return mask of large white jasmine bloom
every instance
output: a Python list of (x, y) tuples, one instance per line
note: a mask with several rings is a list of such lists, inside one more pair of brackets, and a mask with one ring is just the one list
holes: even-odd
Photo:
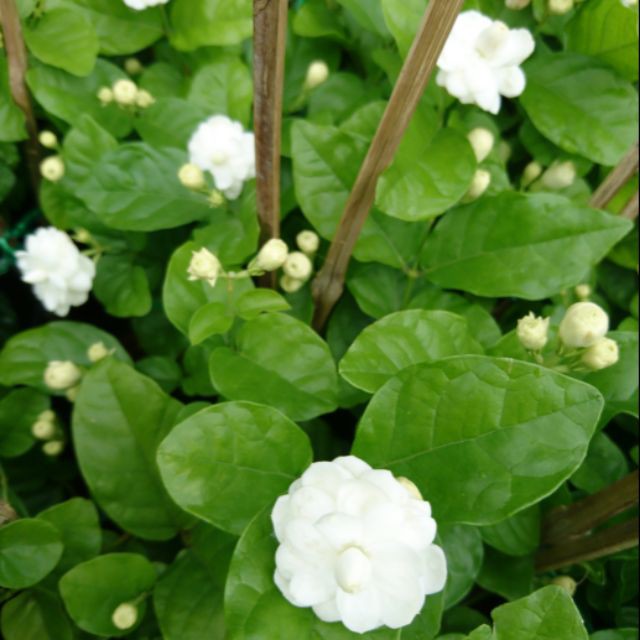
[(241, 124), (222, 115), (216, 115), (200, 124), (190, 139), (188, 146), (191, 163), (212, 174), (217, 188), (229, 199), (235, 199), (240, 195), (244, 181), (255, 177), (255, 164), (254, 133), (244, 131)]
[(71, 306), (80, 306), (87, 301), (95, 275), (95, 266), (93, 261), (82, 254), (66, 233), (53, 227), (39, 229), (27, 237), (24, 250), (16, 252), (17, 266), (21, 272), (23, 281), (33, 285), (33, 292), (47, 310), (61, 316), (67, 316)]
[(468, 11), (459, 15), (438, 61), (439, 71), (436, 82), (464, 104), (474, 103), (483, 109), (495, 114), (499, 112), (501, 104), (501, 96), (512, 98), (520, 95), (524, 90), (526, 83), (525, 76), (519, 65), (533, 53), (535, 42), (530, 32), (525, 29), (510, 29), (502, 22), (493, 20), (476, 11)]
[(167, 4), (169, 0), (123, 0), (126, 5), (131, 8), (138, 11), (146, 9), (158, 5)]
[(389, 471), (374, 469), (353, 455), (328, 462), (315, 462), (291, 486), (287, 495), (279, 497), (272, 512), (272, 520), (279, 545), (276, 555), (275, 583), (286, 598), (297, 607), (310, 607), (321, 620), (328, 622), (341, 621), (351, 632), (364, 633), (384, 625), (395, 629), (410, 624), (422, 608), (426, 595), (443, 590), (446, 580), (446, 559), (441, 548), (433, 544), (436, 528), (429, 503), (422, 500), (417, 491), (394, 477)]

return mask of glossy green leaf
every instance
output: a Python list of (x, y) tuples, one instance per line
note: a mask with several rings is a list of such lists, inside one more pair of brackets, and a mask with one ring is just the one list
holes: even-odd
[(629, 466), (624, 453), (605, 433), (601, 432), (595, 435), (591, 443), (586, 457), (582, 465), (571, 478), (571, 483), (578, 488), (589, 493), (595, 493), (612, 485), (626, 476), (629, 472)]
[(24, 115), (22, 111), (12, 99), (9, 84), (8, 69), (8, 65), (6, 57), (0, 53), (0, 141), (18, 141), (27, 138)]
[(481, 535), (477, 528), (461, 525), (445, 525), (440, 527), (438, 531), (440, 540), (447, 559), (447, 581), (445, 589), (445, 607), (450, 608), (462, 600), (470, 591), (481, 568), (484, 552)]
[(385, 21), (398, 46), (399, 51), (405, 58), (412, 44), (423, 16), (426, 6), (425, 0), (405, 0), (401, 3), (396, 0), (381, 0), (381, 4)]
[(251, 403), (238, 403), (232, 402), (213, 406), (192, 416), (174, 428), (158, 449), (158, 461), (163, 481), (173, 499), (185, 510), (224, 530), (239, 534), (253, 517), (287, 490), (289, 486), (311, 463), (312, 453), (307, 437), (294, 423), (272, 408)]
[(485, 547), (484, 559), (480, 572), (477, 577), (477, 582), (479, 586), (489, 592), (497, 594), (507, 600), (515, 600), (528, 595), (533, 590), (534, 572), (534, 555), (514, 557), (504, 554), (490, 547)]
[(51, 572), (57, 564), (63, 552), (63, 545), (57, 529), (51, 524), (40, 520), (27, 518), (14, 521), (3, 525), (0, 529), (0, 586), (10, 589), (22, 589), (33, 585), (39, 582)]
[(227, 332), (232, 326), (234, 319), (233, 311), (226, 305), (220, 302), (214, 301), (206, 304), (198, 309), (193, 315), (189, 324), (189, 338), (192, 344), (197, 345), (212, 335), (223, 334)]
[(477, 356), (461, 356), (413, 367), (393, 378), (375, 394), (360, 422), (352, 452), (376, 467), (389, 468), (396, 476), (405, 476), (414, 481), (432, 505), (437, 522), (493, 524), (534, 503), (552, 492), (577, 469), (584, 458), (603, 405), (601, 394), (589, 385), (538, 366), (517, 361)]
[(14, 457), (23, 454), (33, 445), (34, 439), (31, 432), (31, 428), (41, 413), (49, 408), (49, 399), (44, 395), (30, 389), (15, 389), (0, 399), (0, 457)]
[(541, 521), (539, 505), (533, 505), (494, 525), (482, 527), (481, 532), (482, 537), (485, 542), (496, 549), (508, 555), (515, 556), (522, 556), (531, 554), (536, 551), (540, 543), (540, 527)]
[(339, 369), (341, 375), (354, 386), (372, 393), (377, 390), (396, 374), (411, 365), (438, 360), (449, 356), (482, 353), (480, 345), (470, 336), (466, 320), (460, 316), (444, 311), (411, 310), (398, 312), (387, 316), (367, 327), (356, 339), (340, 362)]
[(246, 322), (234, 336), (235, 348), (221, 347), (213, 351), (210, 362), (210, 373), (214, 386), (224, 396), (232, 400), (248, 400), (270, 405), (280, 410), (294, 420), (307, 420), (335, 409), (337, 401), (337, 377), (335, 364), (326, 343), (307, 325), (290, 316), (281, 314), (267, 314)]
[(384, 37), (389, 35), (387, 29), (383, 14), (380, 0), (338, 0), (339, 4), (352, 13), (358, 22), (366, 29)]
[(535, 126), (549, 139), (567, 152), (582, 155), (598, 163), (611, 166), (616, 164), (629, 149), (632, 143), (638, 136), (638, 124), (636, 116), (638, 108), (638, 95), (633, 86), (616, 75), (609, 66), (594, 58), (574, 53), (539, 54), (525, 64), (524, 69), (527, 76), (527, 87), (519, 100)]
[(73, 420), (73, 434), (75, 449), (82, 473), (97, 502), (120, 527), (144, 539), (163, 540), (173, 537), (188, 519), (172, 501), (163, 486), (155, 461), (157, 446), (174, 425), (177, 414), (181, 407), (180, 403), (166, 395), (154, 382), (124, 364), (110, 358), (95, 366), (86, 376), (74, 407)]
[(300, 6), (293, 19), (292, 26), (295, 33), (301, 36), (309, 38), (318, 38), (322, 37), (331, 38), (344, 42), (348, 39), (340, 15), (334, 10), (330, 9), (323, 0), (307, 0), (304, 4)]
[(281, 311), (285, 311), (291, 308), (287, 300), (275, 291), (268, 289), (260, 288), (252, 290), (246, 292), (239, 297), (235, 303), (235, 309), (238, 316), (244, 319), (249, 320), (259, 316), (262, 313), (268, 313)]
[(3, 606), (0, 620), (3, 638), (7, 640), (73, 640), (72, 628), (58, 595), (41, 589), (31, 589), (18, 594)]
[(542, 299), (582, 282), (586, 271), (604, 257), (611, 247), (632, 228), (628, 221), (593, 209), (575, 206), (563, 197), (549, 194), (526, 195), (510, 192), (490, 198), (483, 198), (471, 204), (454, 209), (443, 218), (427, 240), (422, 259), (428, 278), (443, 288), (461, 289), (481, 296), (515, 296), (530, 300)]
[[(132, 553), (112, 553), (98, 557), (76, 566), (62, 577), (59, 584), (59, 589), (66, 608), (73, 621), (84, 631), (106, 637), (118, 637), (130, 634), (132, 629), (121, 630), (115, 627), (111, 619), (114, 611), (120, 604), (132, 602), (142, 595), (151, 591), (156, 579), (156, 573), (154, 567), (144, 556)], [(137, 605), (139, 613), (138, 621), (143, 619), (146, 608), (146, 603), (143, 598)]]

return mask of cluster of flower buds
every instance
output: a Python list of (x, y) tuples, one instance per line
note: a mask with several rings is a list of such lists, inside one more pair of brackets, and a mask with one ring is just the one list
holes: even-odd
[(38, 416), (31, 429), (32, 434), (36, 439), (44, 441), (42, 446), (42, 450), (46, 455), (54, 457), (59, 455), (64, 449), (64, 441), (61, 437), (61, 433), (56, 424), (56, 416), (54, 412), (50, 410), (45, 410)]
[(130, 109), (133, 108), (145, 109), (151, 106), (155, 101), (152, 95), (147, 90), (139, 88), (136, 83), (129, 79), (120, 79), (115, 81), (111, 87), (101, 87), (97, 93), (97, 97), (104, 107), (114, 102), (121, 107)]
[[(468, 133), (467, 138), (474, 152), (477, 162), (481, 163), (487, 158), (494, 148), (496, 140), (494, 135), (490, 130), (483, 127), (476, 127)], [(470, 186), (464, 198), (464, 202), (469, 202), (477, 199), (483, 195), (490, 186), (492, 179), (491, 173), (487, 170), (482, 168), (478, 168), (474, 175)]]
[(83, 373), (81, 369), (74, 363), (70, 361), (61, 361), (55, 360), (49, 362), (44, 372), (44, 383), (51, 391), (63, 391), (70, 402), (75, 401), (79, 390), (80, 383)]
[(92, 344), (87, 350), (87, 356), (92, 363), (95, 363), (107, 357), (113, 353), (115, 349), (109, 349), (100, 341)]
[(523, 188), (531, 187), (532, 191), (547, 190), (558, 191), (570, 187), (575, 182), (577, 175), (577, 169), (575, 164), (571, 160), (565, 161), (556, 161), (549, 166), (546, 170), (536, 161), (530, 162), (524, 169), (521, 179), (521, 184)]
[[(40, 165), (40, 172), (43, 178), (52, 182), (57, 182), (63, 178), (65, 173), (65, 167), (63, 159), (60, 155), (53, 155), (44, 159)], [(39, 142), (44, 148), (52, 150), (59, 150), (59, 142), (55, 133), (48, 130), (43, 130), (38, 137)]]

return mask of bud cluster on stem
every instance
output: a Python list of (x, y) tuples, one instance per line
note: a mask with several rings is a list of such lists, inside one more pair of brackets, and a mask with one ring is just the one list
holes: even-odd
[(151, 93), (145, 89), (141, 89), (131, 80), (127, 78), (122, 78), (114, 82), (110, 87), (104, 86), (99, 89), (97, 95), (98, 100), (105, 106), (114, 103), (122, 108), (129, 109), (145, 109), (154, 104), (155, 100)]

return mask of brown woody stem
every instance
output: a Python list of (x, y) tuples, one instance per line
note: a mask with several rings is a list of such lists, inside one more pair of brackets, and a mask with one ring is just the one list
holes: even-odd
[(40, 150), (38, 142), (38, 131), (30, 96), (25, 81), (25, 76), (27, 69), (27, 53), (22, 33), (20, 20), (16, 5), (14, 0), (0, 0), (0, 20), (2, 27), (8, 63), (9, 83), (12, 96), (15, 102), (25, 115), (28, 139), (25, 143), (25, 152), (32, 186), (36, 193), (40, 182)]
[(591, 206), (597, 208), (604, 208), (613, 199), (620, 189), (638, 170), (639, 163), (638, 156), (638, 144), (636, 143), (615, 168), (610, 173), (593, 195), (590, 201)]
[(640, 202), (639, 201), (639, 193), (637, 190), (633, 196), (632, 196), (623, 209), (620, 214), (621, 216), (630, 220), (634, 220), (638, 218)]
[(342, 293), (347, 269), (354, 246), (374, 202), (376, 186), (379, 176), (390, 164), (429, 80), (438, 58), (455, 20), (463, 4), (463, 0), (431, 0), (428, 6), (417, 34), (397, 81), (386, 109), (351, 192), (325, 262), (313, 283), (312, 288), (315, 305), (313, 324), (316, 330), (321, 330)]

